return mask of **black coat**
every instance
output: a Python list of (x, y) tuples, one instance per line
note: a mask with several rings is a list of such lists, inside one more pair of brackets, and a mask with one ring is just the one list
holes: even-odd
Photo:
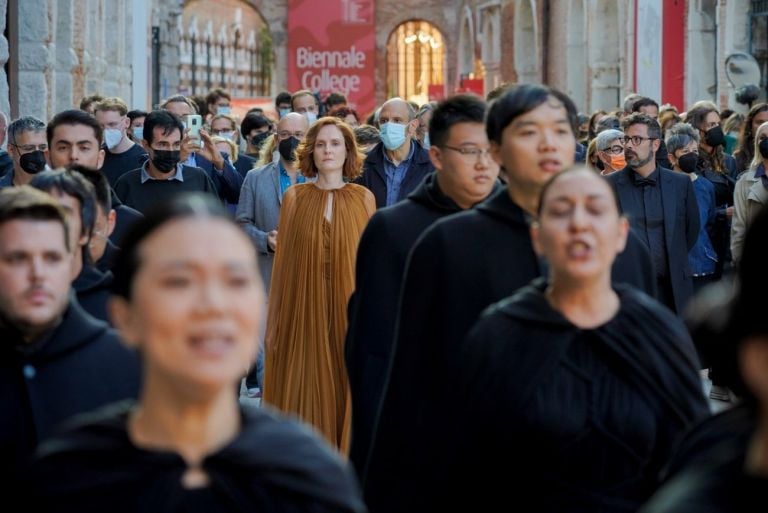
[[(378, 143), (368, 154), (364, 162), (363, 173), (355, 182), (371, 190), (375, 198), (377, 209), (386, 206), (387, 190), (387, 181), (384, 164), (384, 148), (383, 143)], [(414, 152), (400, 188), (397, 201), (404, 199), (422, 182), (426, 175), (434, 171), (434, 167), (430, 161), (428, 151), (416, 142), (410, 142), (414, 148)]]
[[(681, 314), (693, 293), (692, 273), (689, 265), (688, 252), (697, 242), (700, 226), (700, 220), (696, 197), (690, 177), (683, 173), (676, 173), (668, 169), (657, 168), (663, 206), (665, 241), (668, 265), (667, 274), (671, 282), (675, 311)], [(630, 226), (639, 233), (641, 227), (636, 220), (644, 215), (644, 206), (636, 202), (631, 190), (637, 186), (632, 183), (630, 175), (634, 171), (628, 167), (623, 170), (611, 174), (606, 177), (617, 193), (621, 210), (629, 217)]]
[(116, 333), (106, 324), (88, 315), (72, 298), (61, 322), (51, 333), (34, 343), (23, 343), (19, 333), (6, 328), (0, 328), (0, 441), (0, 475), (16, 474), (24, 466), (38, 443), (50, 435), (56, 426), (73, 415), (89, 411), (114, 401), (138, 397), (140, 374), (138, 358), (121, 344)]
[(363, 474), (378, 405), (380, 401), (394, 337), (398, 301), (407, 257), (414, 244), (423, 231), (438, 219), (462, 211), (460, 207), (440, 190), (433, 172), (406, 199), (392, 206), (378, 210), (368, 223), (359, 243), (356, 264), (356, 289), (349, 302), (349, 322), (345, 345), (345, 357), (352, 399), (352, 434), (350, 458), (359, 475)]
[(123, 238), (132, 225), (144, 216), (139, 211), (123, 204), (117, 196), (113, 189), (111, 189), (112, 207), (116, 213), (116, 220), (114, 229), (109, 239), (115, 246), (120, 247)]
[(747, 406), (741, 405), (704, 421), (689, 433), (673, 461), (673, 474), (641, 511), (641, 513), (742, 513), (764, 511), (768, 500), (768, 479), (746, 474), (745, 469), (746, 451), (758, 425), (756, 406), (752, 404)]
[(234, 165), (235, 168), (240, 175), (244, 179), (248, 172), (256, 167), (257, 159), (242, 153), (238, 157), (238, 158)]
[(111, 270), (103, 271), (95, 266), (88, 264), (84, 264), (80, 273), (74, 281), (72, 285), (77, 295), (78, 302), (83, 309), (89, 314), (97, 319), (111, 324), (107, 309), (107, 303), (109, 299), (113, 276)]
[[(443, 374), (448, 357), (455, 353), (468, 330), (487, 306), (508, 296), (541, 274), (540, 262), (533, 250), (528, 222), (522, 209), (512, 202), (506, 189), (502, 189), (473, 209), (438, 221), (423, 234), (414, 247), (409, 258), (402, 287), (395, 341), (388, 373), (388, 381), (381, 405), (367, 471), (362, 477), (366, 497), (386, 492), (386, 481), (393, 472), (399, 472), (388, 456), (400, 450), (402, 441), (408, 438), (413, 425), (421, 422), (421, 412), (433, 399), (427, 386), (435, 376)], [(628, 239), (627, 248), (616, 260), (613, 270), (614, 281), (631, 284), (650, 294), (655, 293), (655, 279), (649, 253), (642, 243), (633, 236)], [(452, 394), (451, 380), (441, 394)], [(374, 503), (368, 503), (371, 510), (376, 511)]]
[(551, 307), (545, 297), (546, 281), (542, 278), (486, 311), (451, 358), (448, 375), (431, 375), (430, 389), (447, 392), (424, 410), (423, 421), (413, 425), (409, 437), (390, 458), (401, 469), (386, 479), (387, 493), (370, 498), (371, 511), (493, 511), (513, 498), (530, 512), (579, 511), (635, 512), (658, 485), (658, 474), (685, 428), (709, 413), (700, 385), (695, 351), (683, 324), (656, 301), (630, 287), (615, 285), (621, 304), (617, 315), (594, 329), (579, 329)]
[(29, 486), (40, 511), (81, 512), (248, 512), (361, 512), (365, 510), (353, 476), (337, 455), (307, 429), (258, 409), (246, 408), (241, 409), (242, 427), (237, 437), (222, 448), (205, 457), (203, 467), (210, 480), (209, 486), (195, 490), (184, 489), (180, 478), (188, 466), (183, 459), (173, 452), (137, 448), (129, 439), (126, 427), (131, 403), (121, 403), (80, 418), (69, 430), (41, 446)]

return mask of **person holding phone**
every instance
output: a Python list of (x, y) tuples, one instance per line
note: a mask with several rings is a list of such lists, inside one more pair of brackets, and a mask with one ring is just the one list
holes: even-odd
[(198, 116), (197, 107), (192, 100), (182, 95), (177, 95), (169, 98), (161, 104), (161, 109), (176, 115), (184, 124), (184, 136), (181, 141), (180, 154), (181, 164), (202, 169), (208, 176), (213, 184), (218, 197), (229, 204), (237, 204), (241, 187), (244, 179), (216, 148), (208, 132), (202, 129), (202, 118), (198, 129), (193, 129), (191, 135), (192, 119), (187, 116)]

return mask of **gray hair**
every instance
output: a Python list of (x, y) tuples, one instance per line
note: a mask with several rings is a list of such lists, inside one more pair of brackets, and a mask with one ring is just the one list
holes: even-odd
[(609, 129), (601, 132), (597, 135), (596, 140), (596, 149), (599, 151), (604, 151), (610, 147), (612, 142), (618, 139), (623, 138), (624, 134), (622, 131), (614, 129)]
[(7, 130), (9, 142), (15, 145), (18, 136), (27, 131), (31, 131), (36, 133), (45, 131), (46, 125), (44, 122), (32, 116), (24, 116), (15, 120), (9, 125)]
[(665, 142), (668, 153), (674, 156), (675, 152), (686, 147), (692, 142), (699, 143), (699, 135), (697, 130), (691, 125), (687, 123), (678, 123), (667, 129)]

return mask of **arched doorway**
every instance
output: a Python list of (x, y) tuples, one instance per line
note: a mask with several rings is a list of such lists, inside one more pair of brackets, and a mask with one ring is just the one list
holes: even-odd
[(500, 65), (501, 55), (500, 9), (495, 6), (483, 10), (482, 38), (481, 53), (483, 65), (485, 70), (485, 91), (490, 92), (501, 83)]
[(472, 25), (472, 19), (471, 12), (466, 6), (463, 13), (463, 18), (459, 35), (458, 56), (458, 63), (459, 79), (468, 77), (470, 73), (474, 73), (475, 48), (474, 41), (475, 37)]
[(515, 13), (514, 54), (515, 69), (517, 76), (517, 81), (521, 83), (535, 83), (540, 81), (538, 68), (539, 54), (537, 40), (537, 26), (530, 0), (524, 0), (517, 3), (517, 9)]
[(274, 59), (271, 34), (264, 19), (254, 6), (243, 0), (189, 0), (184, 7), (179, 28), (179, 92), (189, 95), (204, 94), (212, 88), (220, 87), (229, 91), (233, 97), (247, 97), (270, 96), (272, 92), (272, 70)]
[(400, 24), (390, 34), (387, 45), (387, 98), (397, 96), (421, 104), (429, 101), (430, 85), (434, 88), (444, 87), (445, 47), (442, 34), (434, 25), (422, 20), (411, 20)]

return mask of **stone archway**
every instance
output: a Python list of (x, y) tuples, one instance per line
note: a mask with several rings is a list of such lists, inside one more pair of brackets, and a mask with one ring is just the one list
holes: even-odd
[(538, 33), (538, 27), (536, 22), (535, 13), (530, 0), (517, 1), (514, 19), (514, 62), (518, 83), (535, 83), (540, 81)]
[(492, 90), (501, 83), (500, 63), (501, 57), (501, 29), (500, 10), (495, 6), (483, 10), (482, 38), (481, 53), (482, 60), (485, 71), (485, 91), (488, 92)]
[(430, 95), (430, 86), (445, 86), (445, 59), (446, 51), (443, 36), (436, 26), (424, 20), (410, 20), (401, 23), (390, 33), (387, 44), (387, 85), (386, 94), (388, 98), (396, 96), (422, 104), (428, 102)]
[(469, 8), (465, 6), (462, 12), (462, 20), (460, 25), (458, 51), (458, 68), (459, 80), (469, 74), (474, 72), (475, 50), (475, 38), (472, 14)]

